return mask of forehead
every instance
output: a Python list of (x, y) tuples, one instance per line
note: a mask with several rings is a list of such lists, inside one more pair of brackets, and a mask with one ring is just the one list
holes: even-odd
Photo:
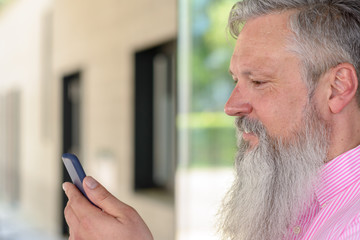
[(288, 44), (291, 33), (287, 26), (290, 13), (282, 13), (280, 14), (272, 14), (258, 17), (247, 21), (238, 37), (234, 51), (230, 67), (230, 71), (236, 71), (237, 68), (242, 67), (246, 68), (253, 65), (259, 67), (267, 67), (271, 68), (286, 60), (291, 57), (295, 57), (295, 55), (288, 50)]

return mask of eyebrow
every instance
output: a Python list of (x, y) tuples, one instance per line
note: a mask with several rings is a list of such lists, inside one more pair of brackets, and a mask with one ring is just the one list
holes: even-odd
[[(251, 71), (244, 71), (240, 73), (242, 74), (241, 75), (245, 76), (249, 76), (253, 74)], [(228, 70), (230, 75), (232, 76), (236, 76), (235, 75), (230, 69)]]
[[(240, 72), (240, 74), (241, 77), (259, 77), (274, 78), (274, 74), (272, 70), (266, 69), (268, 70), (260, 69), (262, 70), (257, 70), (253, 71), (248, 69), (246, 69)], [(229, 69), (230, 70), (228, 70), (230, 74), (233, 78), (237, 78), (237, 75)]]

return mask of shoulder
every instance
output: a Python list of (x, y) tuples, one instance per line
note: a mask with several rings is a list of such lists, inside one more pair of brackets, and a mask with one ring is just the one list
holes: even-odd
[(344, 227), (344, 228), (339, 237), (339, 240), (345, 240), (360, 239), (360, 212), (357, 212), (352, 218)]
[(339, 237), (339, 239), (343, 240), (360, 239), (360, 191), (359, 187), (360, 185), (358, 181), (357, 184), (357, 188), (353, 188), (357, 190), (358, 191), (354, 191), (352, 195), (351, 201), (344, 205), (340, 211), (342, 216), (339, 219), (339, 220), (338, 224), (342, 225), (340, 229), (341, 229)]
[(353, 185), (337, 197), (337, 198), (333, 203), (331, 207), (326, 210), (323, 214), (328, 216), (322, 224), (322, 228), (325, 228), (324, 233), (327, 232), (328, 238), (323, 239), (349, 240), (356, 239), (360, 239), (360, 181)]

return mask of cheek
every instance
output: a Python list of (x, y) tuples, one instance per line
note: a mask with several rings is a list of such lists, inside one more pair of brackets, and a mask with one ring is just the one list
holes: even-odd
[(306, 101), (303, 99), (288, 99), (282, 98), (281, 100), (279, 99), (271, 101), (263, 101), (264, 104), (256, 111), (259, 119), (264, 125), (268, 131), (271, 136), (286, 136), (290, 132), (296, 130), (301, 123), (303, 119), (303, 111), (306, 105)]
[[(328, 104), (328, 101), (330, 94), (326, 95), (326, 93), (322, 94), (322, 95), (317, 92), (316, 91), (313, 97), (313, 102), (320, 116), (325, 120), (330, 120), (332, 114), (330, 108)], [(321, 86), (317, 88), (322, 90), (322, 86)]]

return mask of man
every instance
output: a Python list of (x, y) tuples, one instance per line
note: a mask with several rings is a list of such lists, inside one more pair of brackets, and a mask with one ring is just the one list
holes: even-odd
[[(225, 107), (226, 114), (236, 117), (239, 150), (235, 162), (236, 177), (219, 213), (219, 228), (223, 238), (236, 240), (279, 239), (360, 239), (360, 142), (360, 97), (358, 85), (358, 75), (360, 64), (360, 0), (245, 0), (234, 5), (229, 18), (230, 32), (238, 38), (230, 64), (230, 72), (235, 82), (235, 87)], [(64, 213), (70, 227), (70, 234), (76, 239), (152, 239), (150, 231), (135, 211), (112, 196), (91, 178), (86, 178), (84, 186), (88, 195), (104, 212), (91, 206), (70, 183), (63, 185), (70, 201)]]
[[(360, 174), (356, 170), (360, 164), (360, 136), (358, 84), (358, 77), (360, 58), (360, 1), (319, 0), (315, 1), (306, 0), (268, 1), (257, 0), (238, 3), (234, 8), (230, 16), (230, 31), (238, 37), (229, 70), (237, 84), (225, 107), (225, 113), (238, 117), (237, 124), (240, 134), (239, 152), (236, 161), (237, 174), (235, 182), (225, 201), (220, 214), (222, 218), (220, 227), (224, 236), (230, 239), (360, 239)], [(239, 24), (246, 22), (239, 35)]]

